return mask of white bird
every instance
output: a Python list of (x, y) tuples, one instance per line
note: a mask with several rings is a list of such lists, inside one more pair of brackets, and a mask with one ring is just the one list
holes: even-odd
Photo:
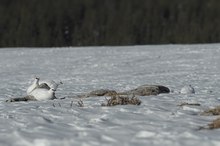
[(39, 78), (36, 77), (32, 84), (28, 87), (26, 93), (27, 91), (27, 95), (30, 95), (32, 91), (39, 87)]
[(43, 100), (54, 99), (56, 98), (55, 93), (56, 90), (60, 84), (64, 84), (62, 82), (56, 83), (56, 82), (52, 80), (48, 80), (40, 81), (40, 79), (39, 78), (35, 78), (35, 79), (31, 86), (28, 87), (27, 91), (27, 95), (33, 96), (36, 100)]
[(190, 85), (186, 86), (185, 86), (181, 89), (180, 93), (183, 94), (195, 94), (195, 92), (194, 88)]
[(36, 88), (36, 89), (32, 91), (30, 95), (32, 96), (37, 100), (41, 101), (42, 100), (46, 100), (55, 99), (56, 98), (55, 95), (55, 91), (57, 90), (50, 88), (49, 90), (44, 88)]

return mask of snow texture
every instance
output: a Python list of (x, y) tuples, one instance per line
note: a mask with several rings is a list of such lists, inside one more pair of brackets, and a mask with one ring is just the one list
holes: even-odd
[[(179, 146), (183, 145), (216, 146), (220, 145), (219, 129), (213, 130), (197, 130), (201, 126), (205, 126), (217, 117), (211, 116), (203, 116), (199, 114), (205, 110), (216, 106), (220, 104), (220, 64), (220, 44), (209, 44), (205, 45), (155, 45), (120, 47), (80, 47), (58, 48), (14, 48), (0, 49), (0, 77), (1, 81), (0, 88), (0, 146), (10, 146), (14, 145), (19, 146), (71, 146), (75, 145), (80, 146), (112, 146), (144, 146), (148, 145), (157, 146)], [(131, 105), (125, 105), (110, 107), (102, 107), (101, 104), (109, 97), (94, 97), (83, 99), (84, 107), (77, 106), (78, 99), (70, 98), (72, 96), (98, 89), (109, 89), (119, 91), (126, 91), (145, 84), (157, 84), (169, 87), (173, 92), (169, 94), (161, 94), (157, 96), (153, 96), (139, 97), (142, 102), (141, 106)], [(21, 97), (26, 95), (26, 90), (35, 76), (45, 79), (59, 81), (63, 82), (56, 91), (57, 98), (67, 97), (63, 100), (33, 101), (28, 102), (6, 103), (4, 101), (13, 97)], [(181, 88), (187, 85), (192, 85), (195, 90), (195, 94), (179, 94)], [(193, 103), (198, 103), (202, 106), (176, 106), (184, 102)]]

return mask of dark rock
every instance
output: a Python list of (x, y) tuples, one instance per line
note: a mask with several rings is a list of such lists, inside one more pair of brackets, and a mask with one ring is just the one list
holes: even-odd
[(131, 94), (142, 96), (157, 95), (163, 93), (168, 93), (170, 92), (169, 88), (166, 87), (161, 85), (143, 85), (141, 86), (140, 86), (135, 89), (127, 91), (120, 93), (118, 94), (123, 95), (133, 95)]
[(157, 86), (159, 89), (159, 94), (164, 93), (170, 93), (170, 89), (167, 87), (160, 85), (154, 85)]
[(121, 92), (117, 93), (115, 90), (103, 89), (95, 90), (88, 93), (83, 94), (74, 96), (74, 97), (81, 98), (85, 98), (95, 96), (106, 96), (123, 95), (135, 95), (142, 96), (157, 95), (163, 93), (170, 93), (170, 89), (164, 86), (160, 85), (143, 85), (141, 86), (140, 86), (135, 89), (129, 90), (130, 91)]
[(90, 92), (89, 95), (90, 96), (109, 96), (117, 94), (117, 92), (113, 90), (105, 89), (98, 89), (100, 90), (95, 90)]

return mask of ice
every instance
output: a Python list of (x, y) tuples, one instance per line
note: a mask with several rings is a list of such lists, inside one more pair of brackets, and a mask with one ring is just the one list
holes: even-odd
[[(0, 88), (0, 146), (7, 146), (16, 145), (23, 146), (27, 146), (31, 145), (36, 146), (70, 146), (75, 145), (90, 146), (105, 145), (103, 146), (118, 145), (132, 145), (179, 146), (183, 145), (218, 146), (220, 143), (219, 130), (197, 130), (201, 126), (205, 126), (217, 117), (199, 115), (202, 111), (219, 105), (220, 69), (220, 44), (207, 44), (201, 45), (197, 45), (156, 45), (113, 47), (78, 47), (56, 48), (6, 48), (0, 49), (0, 77), (1, 81)], [(57, 98), (68, 97), (82, 93), (89, 92), (93, 90), (106, 88), (118, 91), (124, 91), (132, 89), (145, 84), (159, 84), (169, 87), (173, 92), (169, 94), (163, 94), (156, 96), (139, 97), (142, 102), (141, 106), (129, 105), (123, 105), (112, 107), (102, 107), (101, 104), (106, 101), (105, 97), (94, 97), (83, 99), (84, 107), (77, 106), (78, 99), (68, 98), (61, 100), (36, 101), (13, 103), (5, 103), (4, 101), (12, 97), (21, 97), (26, 95), (26, 90), (34, 76), (49, 80), (62, 81), (64, 84), (57, 89), (56, 94)], [(184, 95), (178, 93), (184, 85), (191, 85), (194, 87), (196, 94)], [(177, 106), (184, 102), (193, 103), (198, 103), (202, 106)]]

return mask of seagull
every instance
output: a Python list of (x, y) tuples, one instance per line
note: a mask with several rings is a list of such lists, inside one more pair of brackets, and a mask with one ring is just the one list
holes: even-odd
[(48, 89), (50, 90), (43, 88), (36, 88), (36, 89), (32, 91), (30, 95), (34, 97), (36, 100), (40, 101), (45, 100), (56, 99), (55, 94), (55, 92), (56, 90), (52, 88)]
[(28, 87), (26, 93), (27, 91), (27, 95), (30, 95), (32, 91), (39, 87), (39, 79), (40, 78), (36, 77), (31, 85)]
[(183, 94), (195, 94), (195, 92), (194, 88), (190, 85), (186, 86), (185, 86), (181, 89), (180, 93)]
[(57, 83), (56, 82), (52, 80), (47, 80), (41, 81), (39, 80), (41, 79), (36, 77), (33, 83), (29, 86), (27, 90), (27, 94), (28, 96), (32, 96), (37, 100), (43, 100), (54, 99), (56, 98), (55, 93), (55, 92), (57, 89), (59, 85), (64, 84), (60, 81), (61, 82)]

